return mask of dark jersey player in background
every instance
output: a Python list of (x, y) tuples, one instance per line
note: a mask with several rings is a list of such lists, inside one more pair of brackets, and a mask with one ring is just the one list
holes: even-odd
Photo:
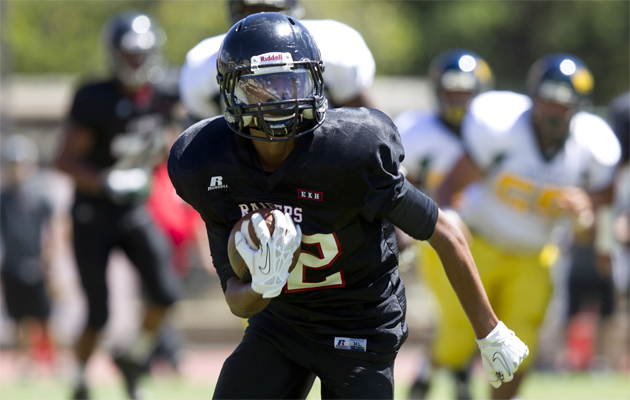
[(151, 170), (165, 153), (164, 131), (169, 128), (171, 110), (177, 99), (176, 89), (170, 92), (164, 89), (165, 68), (162, 64), (160, 50), (166, 36), (151, 17), (140, 12), (128, 11), (112, 17), (105, 26), (103, 34), (115, 77), (110, 80), (86, 84), (76, 93), (65, 130), (65, 139), (57, 163), (58, 168), (71, 175), (76, 185), (76, 196), (72, 211), (74, 248), (78, 270), (88, 303), (88, 320), (75, 346), (78, 368), (74, 383), (74, 398), (89, 398), (85, 377), (87, 363), (97, 344), (99, 335), (108, 318), (108, 288), (106, 280), (106, 270), (110, 251), (114, 248), (122, 249), (137, 269), (149, 297), (149, 301), (138, 338), (126, 349), (115, 354), (115, 360), (124, 376), (129, 397), (138, 398), (137, 383), (145, 363), (156, 342), (156, 332), (170, 305), (177, 299), (177, 288), (173, 286), (176, 281), (169, 271), (169, 246), (150, 218), (144, 205), (149, 189)]
[[(322, 382), (322, 398), (393, 398), (393, 360), (408, 334), (404, 287), (397, 270), (397, 246), (394, 223), (416, 239), (428, 240), (436, 248), (471, 321), (486, 359), (485, 366), (495, 386), (510, 380), (527, 353), (527, 347), (497, 319), (488, 303), (462, 233), (447, 221), (434, 202), (406, 182), (398, 169), (404, 154), (395, 125), (381, 112), (367, 108), (326, 110), (319, 49), (308, 31), (296, 20), (278, 13), (259, 13), (242, 19), (227, 33), (218, 57), (218, 77), (226, 107), (225, 116), (201, 121), (181, 135), (170, 152), (169, 172), (177, 193), (200, 213), (207, 226), (213, 258), (231, 311), (236, 315), (250, 319), (242, 342), (224, 364), (215, 391), (214, 398), (305, 398), (316, 375)], [(273, 236), (259, 228), (260, 249), (252, 250), (244, 243), (242, 235), (236, 234), (237, 249), (250, 268), (252, 283), (243, 283), (233, 272), (227, 258), (227, 241), (232, 227), (244, 214), (253, 212), (252, 223), (261, 222), (255, 211), (266, 206), (279, 209)], [(276, 253), (290, 254), (295, 241), (302, 241), (302, 252), (296, 268), (288, 275), (291, 257), (276, 257)], [(499, 353), (505, 365), (491, 365), (492, 355)]]
[(50, 263), (54, 255), (53, 237), (59, 225), (53, 211), (53, 207), (38, 178), (39, 162), (39, 152), (35, 142), (21, 134), (14, 134), (3, 140), (1, 148), (2, 175), (3, 183), (0, 193), (0, 238), (2, 253), (0, 260), (0, 274), (4, 300), (8, 316), (14, 321), (19, 356), (16, 367), (21, 378), (33, 378), (38, 366), (36, 362), (44, 355), (52, 368), (53, 355), (53, 343), (49, 321), (51, 310), (51, 300), (48, 289), (51, 283), (49, 279)]

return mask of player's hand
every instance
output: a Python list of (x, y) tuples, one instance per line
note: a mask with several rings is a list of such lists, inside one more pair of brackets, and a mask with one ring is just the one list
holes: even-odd
[(503, 322), (499, 322), (495, 328), (484, 339), (476, 339), (478, 345), (481, 351), (483, 366), (491, 384), (494, 388), (498, 388), (503, 382), (508, 382), (512, 381), (519, 366), (529, 354), (529, 348), (519, 338), (515, 336), (514, 332), (508, 329)]
[(300, 227), (294, 224), (291, 217), (275, 209), (273, 215), (275, 222), (274, 232), (271, 236), (265, 220), (256, 212), (251, 219), (255, 232), (260, 242), (259, 249), (252, 250), (241, 232), (235, 233), (235, 244), (237, 250), (249, 268), (252, 279), (251, 288), (257, 293), (262, 294), (263, 298), (273, 298), (279, 295), (289, 276), (289, 269), (292, 263), (294, 254), (301, 241), (302, 234)]
[(111, 200), (119, 204), (128, 204), (141, 201), (148, 197), (150, 186), (150, 178), (148, 172), (140, 168), (130, 168), (132, 169), (120, 170), (114, 169), (107, 172), (104, 177), (104, 185), (106, 193)]
[(574, 227), (577, 233), (590, 229), (593, 225), (595, 219), (592, 202), (588, 194), (584, 189), (576, 187), (565, 187), (560, 193), (556, 201), (559, 208), (569, 213), (574, 219)]

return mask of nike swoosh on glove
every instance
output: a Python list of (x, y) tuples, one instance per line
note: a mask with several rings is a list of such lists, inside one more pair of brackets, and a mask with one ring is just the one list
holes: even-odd
[(251, 219), (256, 234), (260, 242), (259, 248), (255, 250), (251, 249), (244, 236), (240, 231), (235, 234), (235, 247), (249, 268), (252, 279), (251, 288), (257, 293), (262, 294), (263, 298), (270, 298), (277, 297), (281, 292), (289, 276), (289, 269), (292, 263), (294, 254), (301, 242), (302, 234), (299, 225), (295, 225), (291, 217), (278, 210), (274, 210), (273, 215), (275, 222), (273, 235), (271, 235), (265, 221), (259, 213), (255, 213)]
[(483, 366), (491, 384), (494, 388), (498, 388), (504, 382), (509, 382), (513, 380), (514, 374), (523, 361), (529, 354), (529, 350), (526, 344), (521, 341), (513, 332), (507, 328), (503, 322), (499, 322), (497, 325), (484, 339), (475, 339), (481, 351)]

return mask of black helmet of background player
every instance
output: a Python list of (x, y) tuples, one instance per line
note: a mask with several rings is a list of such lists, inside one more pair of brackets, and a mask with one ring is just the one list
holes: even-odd
[(567, 136), (571, 119), (578, 110), (589, 104), (589, 96), (593, 89), (594, 83), (593, 76), (584, 62), (575, 56), (564, 53), (555, 53), (539, 58), (530, 68), (526, 82), (526, 92), (533, 100), (532, 116), (539, 143), (544, 147), (558, 147)]
[(442, 53), (432, 60), (429, 67), (429, 77), (436, 91), (438, 102), (440, 118), (452, 127), (457, 130), (461, 124), (462, 119), (472, 98), (483, 91), (488, 90), (492, 87), (493, 81), (492, 71), (486, 61), (474, 52), (463, 49), (453, 49)]
[(303, 15), (304, 11), (297, 0), (228, 0), (229, 11), (233, 25), (234, 24), (244, 18), (252, 14), (260, 12), (280, 12), (289, 16), (300, 19)]
[[(323, 122), (327, 105), (323, 92), (323, 77), (324, 66), (317, 44), (307, 29), (299, 22), (291, 17), (278, 13), (270, 12), (251, 15), (238, 22), (225, 36), (217, 60), (217, 79), (225, 105), (225, 118), (230, 128), (239, 135), (250, 138), (273, 141), (293, 139), (312, 131)], [(264, 132), (264, 137), (251, 135), (249, 127)]]
[(128, 89), (136, 90), (148, 83), (155, 84), (160, 82), (165, 76), (165, 68), (163, 64), (162, 48), (166, 40), (165, 33), (154, 19), (146, 13), (138, 11), (126, 11), (110, 18), (104, 26), (102, 34), (108, 57), (113, 71), (117, 79)]

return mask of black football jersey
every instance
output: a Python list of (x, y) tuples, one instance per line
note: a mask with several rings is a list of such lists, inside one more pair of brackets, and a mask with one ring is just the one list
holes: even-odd
[(164, 86), (150, 86), (133, 95), (125, 94), (115, 80), (102, 82), (90, 83), (80, 88), (75, 95), (69, 116), (71, 120), (92, 129), (97, 135), (97, 140), (93, 149), (87, 157), (89, 163), (100, 169), (109, 168), (127, 169), (132, 168), (152, 168), (164, 150), (165, 145), (163, 131), (165, 124), (170, 120), (172, 110), (177, 101), (177, 95)]
[(43, 196), (35, 182), (31, 182), (20, 189), (12, 189), (6, 188), (0, 195), (0, 234), (4, 247), (4, 256), (2, 260), (2, 269), (4, 274), (12, 276), (27, 284), (33, 284), (43, 279), (43, 268), (41, 264), (42, 252), (42, 230), (49, 222), (53, 209), (48, 199)]
[(402, 188), (404, 179), (398, 170), (404, 155), (397, 130), (391, 120), (380, 111), (364, 108), (327, 109), (325, 122), (313, 132), (302, 137), (288, 157), (273, 174), (264, 172), (250, 141), (233, 133), (222, 116), (204, 120), (192, 126), (179, 137), (171, 151), (168, 166), (170, 176), (177, 193), (197, 210), (206, 222), (213, 259), (224, 289), (228, 279), (235, 276), (227, 258), (227, 242), (232, 227), (244, 215), (260, 208), (275, 207), (292, 216), (303, 232), (301, 256), (280, 296), (272, 300), (263, 312), (273, 314), (309, 338), (326, 347), (333, 347), (335, 338), (352, 338), (365, 339), (366, 347), (343, 354), (359, 357), (391, 358), (409, 333), (404, 317), (406, 309), (404, 287), (397, 271), (398, 253), (394, 227), (386, 218)]

